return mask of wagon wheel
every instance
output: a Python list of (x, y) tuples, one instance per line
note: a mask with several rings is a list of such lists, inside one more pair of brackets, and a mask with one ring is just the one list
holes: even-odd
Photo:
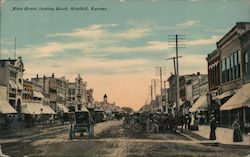
[(123, 123), (123, 128), (128, 129), (130, 128), (130, 124), (129, 120), (124, 120)]
[(89, 125), (89, 139), (92, 139), (94, 136), (94, 127), (91, 123), (91, 125)]
[(135, 133), (140, 133), (142, 130), (142, 125), (141, 124), (137, 122), (138, 123), (134, 123), (132, 126), (132, 131)]
[(151, 119), (147, 118), (146, 121), (146, 132), (149, 133), (153, 133), (154, 132), (154, 128), (153, 123)]
[(154, 132), (157, 133), (159, 132), (159, 126), (155, 123), (153, 123)]

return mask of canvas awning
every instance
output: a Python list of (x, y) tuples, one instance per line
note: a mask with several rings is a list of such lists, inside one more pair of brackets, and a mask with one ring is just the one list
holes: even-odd
[(64, 97), (63, 94), (59, 93), (58, 94), (59, 97)]
[(22, 110), (22, 113), (31, 114), (55, 114), (54, 110), (52, 109), (48, 106), (44, 105), (41, 103), (35, 102), (31, 102), (33, 103), (24, 103)]
[(230, 91), (223, 92), (222, 94), (215, 97), (215, 98), (220, 99), (222, 99), (229, 96), (233, 95), (235, 93), (234, 90), (230, 90)]
[(246, 84), (244, 84), (231, 98), (220, 107), (220, 110), (230, 110), (240, 108), (246, 106), (250, 107), (250, 83)]
[(17, 80), (16, 84), (19, 90), (23, 90), (23, 87)]
[(11, 88), (15, 89), (19, 89), (18, 88), (14, 81), (13, 80), (9, 80), (9, 85), (10, 83)]
[(57, 105), (60, 109), (61, 110), (65, 113), (68, 113), (69, 111), (69, 110), (65, 105), (58, 103), (57, 104)]
[(7, 100), (0, 100), (0, 113), (6, 114), (11, 113), (17, 113), (15, 109), (11, 106)]
[(206, 95), (203, 95), (198, 98), (198, 99), (189, 110), (191, 112), (195, 112), (200, 109), (207, 109), (208, 106), (207, 97)]
[(33, 97), (42, 98), (44, 98), (44, 96), (41, 92), (37, 91), (33, 91)]

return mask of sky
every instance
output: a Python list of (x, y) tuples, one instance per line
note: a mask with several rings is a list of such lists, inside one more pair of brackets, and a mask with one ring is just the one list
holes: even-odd
[[(164, 59), (175, 56), (175, 49), (172, 45), (171, 35), (185, 35), (184, 44), (184, 48), (179, 49), (179, 55), (184, 56), (179, 61), (180, 74), (207, 73), (206, 55), (216, 49), (216, 42), (220, 40), (229, 30), (235, 26), (236, 22), (250, 22), (250, 0), (1, 0), (1, 25), (0, 29), (1, 47), (1, 59), (14, 58), (15, 50), (15, 37), (16, 39), (16, 56), (22, 56), (25, 68), (24, 79), (37, 76), (35, 74), (50, 76), (54, 72), (56, 77), (66, 76), (69, 81), (74, 81), (78, 72), (87, 83), (87, 88), (94, 88), (94, 99), (100, 102), (106, 92), (109, 102), (115, 102), (119, 106), (129, 106), (137, 110), (150, 100), (150, 87), (152, 79), (160, 79), (156, 67), (163, 67), (163, 79), (166, 80), (173, 71), (173, 62)], [(160, 90), (158, 82), (157, 90), (158, 94)], [(78, 10), (73, 10), (70, 8), (78, 8)]]

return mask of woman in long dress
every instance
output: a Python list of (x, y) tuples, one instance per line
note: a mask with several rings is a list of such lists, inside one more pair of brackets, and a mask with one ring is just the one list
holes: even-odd
[(233, 137), (233, 141), (236, 142), (242, 142), (243, 140), (243, 138), (240, 127), (240, 124), (237, 118), (236, 118), (233, 123), (232, 126), (232, 127), (234, 130)]

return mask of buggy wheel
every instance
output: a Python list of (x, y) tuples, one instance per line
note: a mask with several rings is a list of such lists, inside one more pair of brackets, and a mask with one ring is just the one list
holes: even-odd
[(155, 123), (153, 124), (154, 132), (157, 133), (159, 132), (159, 126)]
[(89, 128), (89, 139), (92, 139), (94, 136), (94, 129), (93, 125), (90, 125)]
[(130, 128), (130, 124), (129, 121), (125, 120), (123, 122), (123, 128), (128, 129)]
[(132, 130), (134, 133), (138, 133), (142, 132), (142, 125), (140, 123), (136, 123), (132, 125)]
[(146, 128), (148, 129), (146, 129), (147, 133), (158, 133), (159, 129), (158, 125), (155, 123), (151, 123), (147, 124)]

